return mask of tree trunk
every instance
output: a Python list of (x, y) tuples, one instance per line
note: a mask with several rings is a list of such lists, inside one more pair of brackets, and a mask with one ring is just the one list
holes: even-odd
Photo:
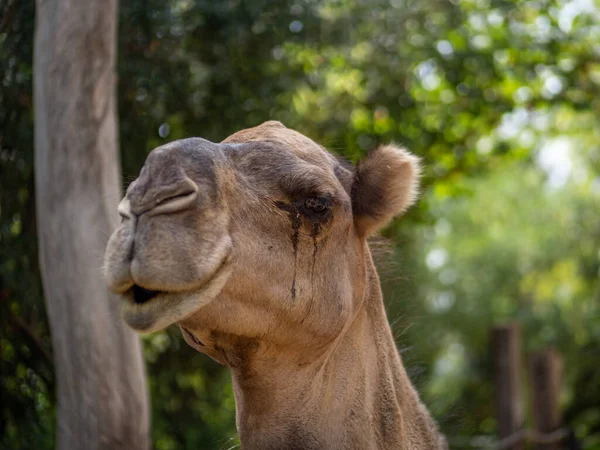
[[(562, 362), (559, 354), (551, 349), (546, 349), (531, 353), (530, 362), (530, 381), (532, 389), (533, 416), (536, 431), (544, 435), (554, 432), (561, 427), (560, 403), (559, 403), (562, 379)], [(550, 443), (538, 443), (535, 448), (539, 450), (560, 450), (562, 446), (561, 442), (554, 442)]]
[[(498, 425), (498, 436), (499, 440), (508, 438), (521, 430), (523, 423), (523, 412), (521, 402), (521, 390), (520, 383), (521, 365), (520, 352), (521, 348), (520, 330), (518, 324), (512, 323), (506, 325), (494, 327), (492, 331), (492, 349), (496, 378), (495, 382), (496, 392), (496, 414)], [(523, 442), (519, 439), (508, 447), (512, 450), (519, 450), (523, 448)]]
[(121, 193), (115, 109), (115, 68), (117, 13), (117, 0), (37, 0), (36, 28), (34, 56), (35, 142), (36, 193), (41, 271), (52, 335), (57, 384), (57, 449), (73, 450), (118, 449), (147, 449), (149, 445), (149, 416), (145, 375), (139, 338), (120, 321), (116, 298), (107, 292), (102, 273), (102, 257), (108, 237), (117, 224), (116, 206)]

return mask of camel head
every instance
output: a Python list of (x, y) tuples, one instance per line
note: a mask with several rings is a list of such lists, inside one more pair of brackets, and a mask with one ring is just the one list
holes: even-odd
[(265, 342), (283, 349), (319, 350), (337, 337), (362, 305), (370, 259), (366, 238), (406, 209), (415, 199), (419, 174), (418, 159), (395, 145), (378, 147), (356, 166), (339, 160), (307, 137), (276, 122), (267, 122), (257, 127), (238, 132), (221, 143), (214, 143), (198, 138), (180, 140), (158, 147), (149, 154), (138, 178), (129, 187), (118, 208), (122, 221), (109, 240), (105, 256), (105, 272), (109, 288), (120, 296), (124, 320), (134, 329), (147, 333), (178, 323), (188, 344), (223, 363), (234, 366), (240, 353), (223, 351), (226, 344), (243, 339), (247, 348), (255, 348)]

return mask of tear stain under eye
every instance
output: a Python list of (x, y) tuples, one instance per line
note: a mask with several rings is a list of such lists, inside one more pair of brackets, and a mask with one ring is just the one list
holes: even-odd
[[(291, 237), (294, 255), (294, 267), (293, 280), (290, 292), (293, 300), (296, 296), (296, 285), (297, 269), (298, 249), (299, 235), (301, 224), (300, 214), (295, 206), (282, 202), (275, 202), (275, 205), (279, 208), (289, 213), (293, 232)], [(317, 238), (320, 232), (321, 226), (320, 222), (314, 222), (311, 232), (311, 236), (313, 240), (313, 258), (311, 270), (311, 298), (307, 314), (307, 316), (312, 308), (314, 293), (314, 276), (316, 261), (316, 257), (318, 250)]]
[(292, 205), (288, 204), (284, 202), (275, 202), (275, 206), (280, 209), (285, 211), (289, 214), (291, 222), (293, 232), (291, 237), (294, 255), (294, 269), (292, 285), (290, 290), (292, 299), (295, 299), (296, 295), (296, 287), (297, 265), (297, 254), (299, 238), (299, 234), (301, 223), (300, 213), (298, 212), (297, 208)]
[(313, 226), (312, 233), (311, 231), (311, 236), (313, 240), (313, 256), (311, 272), (311, 290), (314, 283), (314, 275), (316, 260), (317, 253), (318, 251), (318, 247), (317, 238), (320, 232), (320, 224), (318, 223), (314, 223)]
[(311, 233), (311, 237), (313, 240), (313, 256), (311, 270), (311, 295), (309, 305), (307, 311), (305, 315), (301, 321), (302, 324), (308, 316), (312, 310), (314, 302), (314, 277), (315, 271), (316, 259), (318, 248), (317, 238), (320, 232), (320, 223), (314, 223)]
[(300, 214), (294, 209), (290, 214), (293, 232), (292, 237), (292, 241), (294, 256), (294, 269), (293, 280), (291, 290), (291, 294), (293, 300), (296, 296), (296, 287), (297, 265), (297, 256), (299, 236), (300, 224), (301, 226)]

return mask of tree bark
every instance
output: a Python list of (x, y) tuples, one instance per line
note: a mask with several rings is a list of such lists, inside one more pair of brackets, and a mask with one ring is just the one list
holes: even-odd
[[(492, 348), (496, 380), (496, 414), (498, 425), (498, 438), (501, 440), (508, 437), (521, 430), (523, 423), (523, 412), (521, 402), (521, 389), (520, 384), (521, 364), (520, 353), (521, 347), (520, 330), (516, 322), (506, 325), (494, 327), (492, 331)], [(510, 450), (519, 450), (523, 448), (523, 443), (519, 441), (510, 446)]]
[(115, 71), (117, 12), (117, 0), (37, 0), (34, 66), (36, 205), (37, 210), (41, 272), (52, 335), (57, 384), (57, 450), (147, 449), (149, 445), (149, 416), (145, 374), (139, 338), (120, 321), (117, 299), (107, 291), (102, 274), (102, 257), (108, 237), (117, 224), (116, 208), (121, 192), (118, 157), (115, 91)]
[[(544, 435), (551, 433), (557, 430), (561, 427), (560, 400), (560, 395), (562, 379), (562, 362), (559, 354), (551, 349), (546, 349), (531, 353), (529, 369), (532, 397), (534, 422), (536, 431)], [(559, 442), (545, 444), (541, 443), (536, 445), (536, 449), (541, 450), (559, 450), (563, 445)]]

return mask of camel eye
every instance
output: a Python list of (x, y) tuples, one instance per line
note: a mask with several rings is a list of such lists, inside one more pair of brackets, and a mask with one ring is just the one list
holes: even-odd
[(317, 213), (322, 213), (326, 211), (329, 207), (329, 202), (327, 199), (320, 197), (308, 197), (305, 201), (304, 206), (311, 211)]

